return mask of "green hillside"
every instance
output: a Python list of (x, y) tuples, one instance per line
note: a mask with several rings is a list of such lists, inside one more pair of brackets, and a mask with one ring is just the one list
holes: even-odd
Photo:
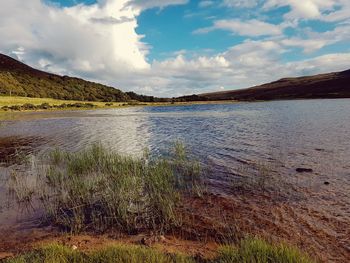
[(82, 79), (65, 76), (61, 76), (40, 71), (30, 67), (8, 56), (0, 54), (0, 95), (6, 95), (44, 98), (49, 98), (66, 100), (89, 101), (101, 101), (120, 102), (130, 100), (130, 97), (125, 93), (117, 89), (100, 84), (83, 80)]

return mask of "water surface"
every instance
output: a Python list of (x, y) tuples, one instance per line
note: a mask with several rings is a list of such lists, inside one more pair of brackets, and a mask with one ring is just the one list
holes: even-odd
[[(187, 145), (195, 158), (207, 165), (211, 169), (207, 181), (213, 191), (225, 193), (230, 192), (232, 178), (242, 174), (242, 167), (262, 164), (269, 167), (271, 173), (309, 189), (311, 195), (327, 209), (350, 218), (349, 204), (350, 198), (350, 100), (307, 100), (228, 104), (157, 107), (141, 107), (117, 109), (80, 111), (15, 113), (0, 125), (0, 139), (17, 141), (29, 139), (32, 143), (25, 143), (26, 153), (31, 152), (36, 155), (46, 152), (56, 146), (69, 151), (76, 151), (84, 148), (94, 142), (101, 142), (114, 150), (127, 154), (140, 155), (146, 147), (156, 154), (163, 154), (175, 140), (181, 140)], [(313, 174), (299, 174), (294, 170), (299, 167), (313, 168)], [(2, 178), (6, 177), (3, 169)]]

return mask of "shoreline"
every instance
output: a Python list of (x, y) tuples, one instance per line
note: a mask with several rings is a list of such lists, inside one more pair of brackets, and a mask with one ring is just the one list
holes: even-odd
[[(0, 115), (8, 113), (15, 113), (38, 112), (44, 112), (67, 111), (76, 111), (95, 110), (99, 110), (118, 109), (132, 107), (165, 107), (180, 106), (203, 105), (219, 105), (243, 103), (257, 103), (285, 101), (301, 101), (308, 100), (306, 101), (319, 100), (349, 100), (350, 98), (295, 98), (287, 99), (265, 100), (244, 101), (234, 100), (224, 100), (202, 101), (173, 102), (135, 102), (131, 101), (127, 102), (111, 102), (89, 101), (79, 101), (61, 100), (57, 100), (49, 98), (38, 98), (16, 97), (11, 97), (17, 99), (28, 99), (28, 101), (22, 104), (16, 103), (8, 103), (4, 102), (4, 96), (0, 96)], [(31, 100), (39, 100), (45, 103), (51, 102), (53, 104), (50, 104), (51, 108), (45, 109), (26, 109), (14, 110), (10, 109), (6, 110), (2, 109), (2, 107), (7, 106), (7, 107), (16, 106), (22, 107), (24, 104), (34, 102)], [(95, 106), (91, 107), (73, 107), (59, 108), (60, 105), (65, 104), (76, 104), (74, 103), (83, 104), (91, 104)], [(114, 104), (111, 106), (104, 105), (110, 103)], [(38, 106), (41, 104), (35, 103), (34, 106)]]
[[(330, 255), (312, 246), (312, 236), (307, 241), (299, 239), (292, 233), (287, 233), (287, 230), (283, 230), (283, 226), (276, 227), (267, 219), (260, 221), (262, 214), (252, 216), (251, 205), (261, 201), (249, 199), (234, 201), (230, 198), (214, 194), (207, 194), (201, 198), (185, 199), (178, 212), (187, 215), (182, 227), (164, 234), (157, 234), (150, 231), (145, 231), (134, 234), (128, 234), (112, 229), (104, 233), (92, 232), (84, 232), (77, 234), (62, 231), (54, 227), (40, 227), (19, 231), (15, 229), (2, 230), (6, 237), (0, 238), (0, 260), (36, 251), (45, 245), (56, 244), (76, 249), (80, 252), (88, 253), (117, 245), (135, 246), (150, 249), (167, 254), (178, 254), (199, 259), (199, 262), (219, 262), (213, 260), (218, 256), (219, 248), (226, 245), (236, 246), (243, 240), (248, 239), (261, 240), (274, 246), (282, 245), (286, 247), (295, 248), (303, 254), (311, 256), (312, 262), (343, 262), (333, 256), (336, 250)], [(251, 215), (250, 221), (243, 217)], [(244, 225), (246, 220), (249, 225)]]
[[(14, 113), (23, 112), (21, 113), (30, 112), (44, 112), (78, 110), (96, 110), (113, 109), (117, 109), (131, 107), (164, 107), (177, 106), (200, 105), (207, 105), (214, 104), (212, 105), (223, 104), (234, 104), (240, 101), (227, 100), (219, 101), (204, 101), (182, 102), (136, 102), (132, 101), (126, 102), (106, 102), (88, 101), (84, 101), (56, 100), (48, 98), (37, 98), (15, 97), (0, 97), (0, 113)], [(39, 107), (43, 104), (48, 104), (44, 110), (44, 108), (30, 109), (3, 109), (3, 107), (22, 107), (27, 105), (25, 104), (29, 104), (33, 107)], [(12, 99), (12, 101), (6, 102), (4, 98)], [(74, 104), (82, 104), (78, 107), (74, 106)], [(60, 107), (61, 105), (65, 105), (65, 107)], [(111, 104), (113, 105), (106, 105)]]

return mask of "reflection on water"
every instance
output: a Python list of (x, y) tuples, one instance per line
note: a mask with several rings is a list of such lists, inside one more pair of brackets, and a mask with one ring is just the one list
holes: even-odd
[[(228, 104), (222, 105), (205, 105), (158, 107), (142, 107), (102, 110), (29, 113), (12, 114), (12, 119), (4, 121), (0, 129), (0, 138), (42, 138), (43, 142), (33, 149), (35, 154), (45, 152), (55, 146), (71, 151), (79, 150), (94, 142), (100, 142), (120, 152), (130, 154), (141, 154), (146, 147), (156, 154), (164, 153), (175, 140), (182, 140), (189, 147), (196, 158), (210, 166), (212, 172), (208, 181), (215, 191), (225, 191), (229, 186), (230, 179), (239, 173), (242, 166), (264, 163), (273, 167), (273, 173), (281, 177), (310, 187), (313, 196), (319, 200), (326, 201), (330, 195), (337, 195), (338, 204), (342, 204), (338, 212), (350, 218), (349, 204), (350, 198), (350, 100), (310, 100)], [(299, 174), (294, 170), (299, 167), (312, 168), (314, 172), (310, 174)], [(333, 201), (325, 204), (330, 207)], [(325, 182), (331, 183), (325, 186)]]
[(0, 140), (6, 138), (40, 138), (45, 142), (37, 145), (36, 152), (42, 152), (57, 146), (70, 151), (80, 150), (93, 142), (101, 142), (115, 150), (128, 154), (140, 154), (146, 147), (156, 153), (162, 153), (176, 140), (181, 140), (187, 144), (195, 156), (202, 161), (210, 164), (216, 173), (231, 174), (238, 173), (237, 168), (243, 164), (262, 162), (274, 164), (278, 163), (277, 172), (282, 175), (294, 175), (296, 167), (310, 167), (320, 176), (335, 177), (339, 180), (348, 179), (350, 164), (350, 100), (314, 100), (312, 101), (286, 101), (259, 103), (247, 103), (219, 105), (204, 105), (161, 107), (151, 107), (88, 111), (25, 113), (18, 113), (13, 120), (5, 121), (0, 130)]

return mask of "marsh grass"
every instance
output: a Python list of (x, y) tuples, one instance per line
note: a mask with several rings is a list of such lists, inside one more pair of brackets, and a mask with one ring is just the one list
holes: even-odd
[(314, 262), (311, 258), (301, 252), (296, 248), (282, 244), (274, 245), (276, 244), (271, 244), (261, 239), (255, 238), (248, 238), (241, 241), (238, 246), (220, 246), (218, 253), (218, 257), (214, 262), (221, 263), (310, 263)]
[(67, 153), (57, 149), (47, 156), (44, 161), (45, 165), (35, 175), (30, 184), (20, 174), (12, 174), (10, 181), (10, 191), (19, 203), (39, 202), (44, 209), (44, 217), (45, 221), (75, 233), (87, 230), (102, 232), (112, 229), (117, 229), (129, 233), (136, 233), (140, 231), (147, 230), (163, 233), (172, 227), (181, 225), (181, 219), (176, 214), (176, 206), (184, 194), (200, 194), (201, 182), (200, 175), (201, 171), (199, 165), (188, 158), (183, 145), (176, 143), (170, 158), (150, 158), (147, 154), (140, 158), (120, 155), (105, 148), (100, 144), (96, 144), (83, 151), (75, 153)]
[(52, 244), (47, 246), (43, 247), (25, 255), (19, 256), (15, 258), (5, 260), (4, 263), (40, 263), (44, 262), (57, 263), (116, 263), (114, 262), (123, 263), (137, 263), (141, 262), (154, 263), (194, 263), (194, 260), (188, 257), (178, 254), (165, 254), (152, 249), (139, 246), (127, 245), (117, 245), (108, 247), (103, 249), (88, 253), (80, 252), (67, 247), (56, 244)]
[(238, 172), (237, 176), (231, 178), (230, 184), (233, 190), (238, 191), (257, 191), (280, 195), (283, 194), (291, 194), (290, 184), (279, 174), (276, 174), (276, 164), (265, 162), (257, 162), (257, 163), (246, 165), (242, 165), (236, 168)]
[(251, 238), (242, 240), (238, 246), (222, 246), (218, 248), (217, 256), (212, 259), (205, 259), (198, 257), (193, 257), (180, 254), (166, 254), (151, 248), (133, 245), (116, 245), (86, 253), (75, 250), (71, 248), (56, 244), (51, 244), (33, 251), (27, 254), (4, 260), (4, 263), (37, 263), (41, 262), (60, 263), (110, 263), (114, 262), (123, 263), (137, 263), (141, 262), (154, 263), (193, 263), (197, 262), (208, 263), (310, 263), (315, 262), (295, 248), (280, 244), (276, 245), (270, 244), (260, 239), (255, 239)]

